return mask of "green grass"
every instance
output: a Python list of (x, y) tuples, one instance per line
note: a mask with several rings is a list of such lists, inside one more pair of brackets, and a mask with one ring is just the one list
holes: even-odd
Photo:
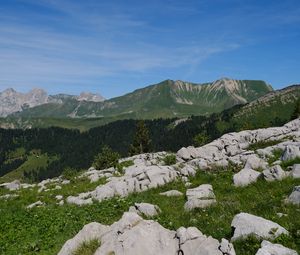
[(84, 242), (72, 255), (93, 255), (97, 249), (100, 245), (100, 243), (99, 241), (95, 239), (88, 242)]
[(281, 164), (281, 166), (285, 169), (290, 166), (293, 166), (295, 164), (300, 164), (300, 157), (297, 157), (297, 158), (285, 161), (284, 160)]
[[(116, 198), (80, 207), (66, 204), (62, 206), (56, 205), (55, 195), (60, 194), (65, 196), (74, 195), (84, 191), (91, 190), (105, 181), (101, 180), (97, 183), (90, 183), (85, 179), (77, 179), (68, 185), (64, 186), (62, 190), (58, 190), (41, 193), (37, 193), (37, 189), (29, 190), (21, 190), (19, 198), (5, 202), (0, 199), (1, 217), (0, 240), (0, 254), (46, 254), (56, 254), (67, 240), (73, 237), (84, 225), (93, 221), (108, 225), (120, 219), (123, 213), (136, 202), (146, 202), (158, 205), (163, 212), (154, 219), (167, 228), (175, 230), (182, 226), (195, 226), (205, 234), (210, 235), (219, 240), (223, 238), (231, 239), (231, 221), (236, 213), (247, 212), (274, 221), (286, 228), (290, 233), (290, 237), (280, 237), (276, 241), (290, 248), (295, 249), (300, 253), (300, 223), (299, 206), (285, 204), (282, 200), (292, 192), (293, 187), (300, 184), (300, 180), (288, 178), (277, 182), (266, 182), (262, 180), (243, 188), (233, 187), (232, 180), (233, 170), (208, 173), (199, 171), (195, 177), (191, 178), (192, 187), (207, 183), (212, 184), (218, 203), (214, 206), (204, 209), (196, 209), (190, 212), (184, 212), (185, 197), (166, 197), (158, 194), (173, 188), (185, 193), (186, 188), (182, 182), (174, 182), (162, 187), (141, 193), (132, 194), (126, 198)], [(260, 242), (256, 240), (249, 240), (256, 245), (251, 245), (247, 242), (241, 241), (235, 243), (237, 255), (255, 255)], [(28, 210), (24, 207), (38, 200), (45, 202), (46, 206)], [(281, 212), (288, 215), (280, 218), (277, 213)], [(0, 190), (0, 195), (8, 192)]]
[(274, 141), (262, 141), (255, 143), (251, 144), (248, 148), (248, 150), (252, 150), (254, 151), (258, 149), (262, 149), (268, 147), (276, 145), (284, 141), (282, 140), (276, 140)]

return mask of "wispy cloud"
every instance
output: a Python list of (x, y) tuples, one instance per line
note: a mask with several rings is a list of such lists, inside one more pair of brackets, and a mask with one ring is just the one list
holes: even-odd
[[(109, 77), (120, 77), (120, 83), (125, 76), (139, 76), (162, 72), (175, 73), (179, 71), (181, 75), (188, 78), (197, 72), (200, 64), (215, 56), (228, 52), (233, 52), (244, 47), (248, 44), (254, 44), (273, 34), (275, 27), (299, 23), (298, 9), (287, 6), (280, 11), (276, 8), (260, 8), (251, 4), (240, 4), (240, 1), (230, 0), (225, 6), (223, 1), (219, 0), (212, 1), (189, 1), (185, 3), (181, 1), (171, 0), (162, 1), (158, 0), (142, 3), (136, 0), (122, 1), (104, 1), (88, 0), (84, 1), (58, 0), (12, 0), (0, 6), (0, 90), (9, 85), (32, 84), (39, 86), (49, 86), (53, 84), (95, 84), (103, 82)], [(225, 8), (213, 8), (218, 5)], [(286, 30), (281, 33), (291, 32)]]

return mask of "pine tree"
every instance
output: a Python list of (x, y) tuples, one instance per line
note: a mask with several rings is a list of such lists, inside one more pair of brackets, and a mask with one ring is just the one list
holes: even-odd
[(140, 154), (149, 152), (151, 148), (151, 141), (149, 135), (149, 131), (146, 126), (144, 121), (142, 120), (137, 123), (136, 132), (134, 137), (133, 142), (130, 146), (129, 154), (132, 155)]

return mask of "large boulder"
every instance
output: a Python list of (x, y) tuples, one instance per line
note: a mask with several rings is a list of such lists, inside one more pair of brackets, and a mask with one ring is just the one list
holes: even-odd
[(141, 215), (145, 215), (147, 217), (153, 217), (157, 215), (161, 212), (160, 208), (156, 205), (151, 204), (147, 203), (135, 203), (133, 207), (132, 205), (129, 209), (130, 212), (135, 212)]
[(261, 244), (261, 248), (257, 251), (256, 255), (298, 255), (298, 253), (294, 250), (287, 248), (282, 245), (278, 244), (274, 244), (268, 241), (264, 240)]
[(123, 216), (119, 221), (110, 226), (109, 230), (101, 239), (101, 245), (94, 254), (97, 255), (109, 254), (122, 255), (141, 255), (139, 254), (148, 255), (159, 254), (172, 255), (176, 254), (178, 247), (178, 241), (174, 238), (176, 233), (175, 231), (171, 231), (166, 229), (156, 222), (148, 220), (148, 221), (142, 219), (138, 214), (127, 212)]
[(246, 186), (252, 183), (257, 181), (257, 180), (261, 175), (261, 173), (252, 169), (246, 168), (244, 168), (239, 172), (235, 174), (234, 173), (233, 179), (234, 185), (237, 186)]
[(300, 164), (295, 164), (294, 163), (293, 168), (291, 172), (291, 176), (294, 178), (300, 178)]
[(234, 232), (233, 236), (231, 240), (233, 241), (241, 238), (245, 238), (250, 235), (252, 235), (256, 236), (260, 238), (274, 239), (282, 234), (288, 234), (288, 231), (282, 227), (278, 224), (269, 220), (264, 219), (264, 218), (253, 215), (246, 213), (240, 213), (234, 217), (231, 226), (233, 228)]
[(187, 189), (186, 194), (188, 200), (185, 204), (184, 207), (186, 211), (189, 211), (196, 208), (204, 208), (216, 203), (215, 194), (214, 194), (212, 186), (209, 184), (204, 184), (192, 189)]
[(108, 231), (108, 226), (103, 225), (96, 222), (92, 222), (84, 226), (82, 230), (79, 231), (77, 235), (67, 241), (63, 246), (59, 252), (58, 255), (73, 255), (76, 250), (85, 242), (88, 242), (93, 240), (97, 240), (100, 242), (102, 235)]
[(281, 160), (284, 161), (292, 160), (298, 157), (300, 157), (300, 150), (299, 146), (291, 145), (287, 145), (281, 157)]
[(289, 203), (297, 205), (300, 205), (300, 186), (295, 186), (292, 192), (289, 197), (288, 197), (286, 201)]
[(263, 176), (266, 181), (270, 181), (281, 180), (287, 176), (287, 175), (283, 170), (280, 165), (275, 165), (263, 171)]

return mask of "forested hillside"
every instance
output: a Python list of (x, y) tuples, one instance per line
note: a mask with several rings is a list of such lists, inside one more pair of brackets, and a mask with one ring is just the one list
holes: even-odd
[[(120, 120), (82, 133), (78, 130), (67, 129), (55, 127), (47, 128), (38, 128), (23, 130), (0, 129), (0, 139), (1, 143), (0, 154), (0, 176), (5, 179), (18, 178), (24, 178), (30, 181), (35, 181), (59, 175), (66, 169), (71, 168), (72, 171), (89, 168), (96, 154), (100, 152), (103, 146), (107, 145), (122, 156), (127, 156), (135, 133), (138, 120)], [(256, 110), (250, 110), (249, 105), (243, 106), (236, 106), (221, 113), (204, 116), (194, 116), (183, 119), (166, 119), (146, 120), (145, 124), (149, 131), (152, 151), (175, 151), (184, 146), (199, 145), (199, 139), (206, 142), (210, 141), (228, 132), (271, 126), (279, 126), (291, 119), (297, 104), (297, 99), (300, 93), (297, 86), (289, 93), (285, 93), (286, 101), (283, 105), (283, 100), (277, 95), (267, 102), (265, 100), (258, 106), (259, 101), (255, 102)], [(275, 107), (281, 109), (270, 114)]]

